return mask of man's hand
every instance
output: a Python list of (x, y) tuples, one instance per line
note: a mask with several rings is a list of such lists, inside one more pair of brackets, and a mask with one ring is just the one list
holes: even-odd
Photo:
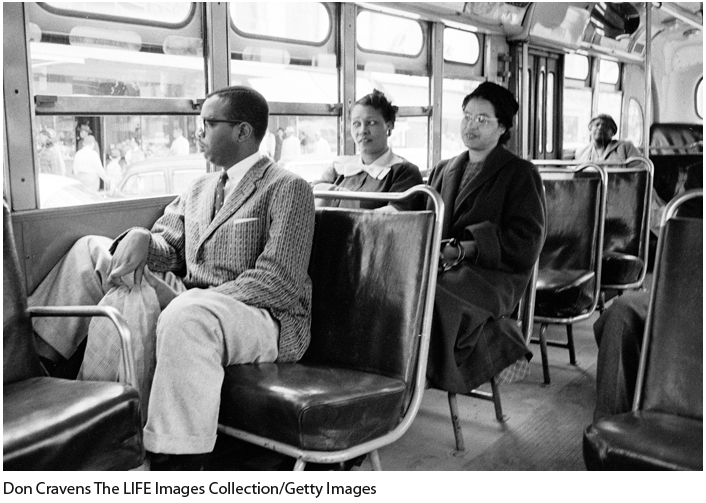
[(154, 289), (156, 293), (160, 307), (163, 311), (167, 306), (179, 293), (173, 289), (164, 281), (155, 275), (145, 265), (144, 270), (144, 277), (147, 281)]
[(149, 231), (145, 229), (133, 229), (121, 240), (116, 249), (111, 261), (111, 271), (108, 277), (108, 282), (113, 285), (120, 285), (122, 277), (134, 272), (135, 285), (141, 284), (144, 267), (146, 263), (149, 249), (150, 237)]

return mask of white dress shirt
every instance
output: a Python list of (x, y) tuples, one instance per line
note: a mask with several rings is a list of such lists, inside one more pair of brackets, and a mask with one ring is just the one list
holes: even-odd
[(224, 202), (228, 199), (247, 172), (251, 168), (262, 158), (261, 152), (257, 152), (244, 159), (227, 169), (228, 180), (226, 183), (224, 190)]

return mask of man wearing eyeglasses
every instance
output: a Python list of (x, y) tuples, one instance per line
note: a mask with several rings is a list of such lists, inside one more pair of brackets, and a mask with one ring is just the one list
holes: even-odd
[[(144, 395), (149, 394), (144, 439), (153, 469), (189, 470), (203, 468), (206, 454), (214, 449), (224, 367), (233, 364), (299, 360), (310, 341), (311, 282), (307, 271), (314, 230), (314, 198), (307, 181), (279, 167), (273, 160), (257, 151), (268, 127), (268, 104), (262, 95), (248, 87), (236, 86), (209, 93), (201, 111), (202, 126), (196, 136), (206, 159), (223, 171), (200, 176), (166, 208), (151, 230), (134, 227), (109, 244), (112, 256), (96, 254), (95, 236), (79, 239), (77, 255), (56, 268), (69, 267), (70, 271), (52, 271), (54, 282), (68, 281), (91, 285), (92, 294), (85, 294), (77, 303), (110, 303), (110, 296), (133, 285), (153, 288), (160, 307), (143, 314), (148, 321), (130, 329), (146, 349), (153, 337), (156, 358), (151, 385), (143, 383), (143, 407), (147, 406)], [(117, 372), (105, 363), (112, 344), (98, 322), (91, 324), (81, 377), (108, 380)], [(90, 249), (95, 268), (83, 279), (74, 271), (81, 250)], [(151, 371), (145, 371), (144, 381), (152, 379)], [(44, 299), (44, 305), (52, 305), (51, 299)], [(56, 349), (51, 339), (42, 338)]]

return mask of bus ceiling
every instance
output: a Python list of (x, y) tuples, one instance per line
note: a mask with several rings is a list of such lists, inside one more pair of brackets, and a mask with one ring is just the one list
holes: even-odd
[[(464, 26), (472, 30), (490, 34), (501, 34), (511, 41), (522, 42), (573, 52), (579, 50), (600, 55), (609, 55), (615, 59), (627, 62), (640, 62), (644, 60), (646, 44), (645, 35), (646, 4), (642, 2), (452, 2), (433, 3), (405, 3), (405, 11), (412, 12), (431, 20), (440, 20), (450, 26)], [(703, 28), (703, 4), (698, 2), (651, 2), (652, 34), (656, 34), (666, 27), (676, 29), (683, 28), (679, 33), (690, 33)], [(384, 9), (385, 3), (364, 4)]]

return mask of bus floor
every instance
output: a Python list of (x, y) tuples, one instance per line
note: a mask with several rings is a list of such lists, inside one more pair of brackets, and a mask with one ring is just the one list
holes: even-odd
[[(379, 451), (382, 468), (388, 471), (496, 471), (505, 470), (522, 471), (585, 470), (582, 455), (582, 436), (584, 428), (591, 422), (595, 400), (595, 375), (597, 351), (592, 326), (599, 314), (595, 313), (587, 320), (574, 325), (577, 366), (569, 365), (568, 349), (552, 347), (548, 349), (551, 378), (551, 385), (544, 386), (539, 344), (530, 344), (533, 354), (528, 375), (522, 380), (500, 388), (503, 411), (506, 421), (501, 423), (496, 420), (492, 402), (458, 395), (458, 405), (466, 450), (460, 453), (456, 451), (446, 391), (427, 389), (420, 410), (409, 430), (397, 441)], [(220, 437), (207, 470), (292, 470), (294, 460), (252, 445)], [(566, 340), (566, 331), (564, 325), (550, 325), (547, 333), (549, 339)], [(372, 470), (369, 458), (348, 464), (343, 469)], [(342, 469), (337, 466), (309, 464), (307, 470), (321, 470)], [(534, 326), (534, 334), (538, 333), (539, 325)]]

